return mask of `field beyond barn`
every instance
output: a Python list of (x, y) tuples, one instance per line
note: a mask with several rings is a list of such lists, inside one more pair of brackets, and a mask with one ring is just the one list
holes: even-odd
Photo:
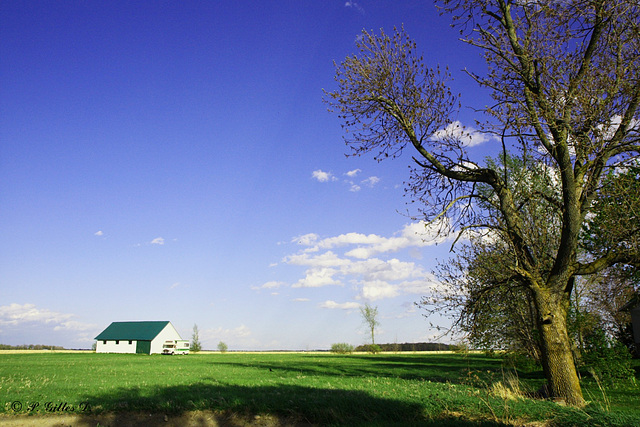
[(148, 425), (347, 425), (532, 425), (640, 425), (640, 389), (637, 382), (599, 385), (589, 378), (583, 378), (585, 396), (591, 403), (583, 410), (572, 409), (554, 402), (529, 398), (544, 383), (541, 372), (516, 370), (507, 366), (501, 358), (475, 354), (434, 353), (369, 355), (365, 354), (335, 355), (327, 353), (259, 353), (195, 354), (179, 356), (43, 352), (30, 354), (6, 352), (0, 355), (0, 425), (137, 425), (141, 423)]

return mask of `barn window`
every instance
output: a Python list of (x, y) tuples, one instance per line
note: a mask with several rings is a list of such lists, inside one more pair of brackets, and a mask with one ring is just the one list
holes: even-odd
[(105, 340), (103, 340), (103, 344), (106, 345), (107, 343), (107, 341)]
[(130, 345), (132, 345), (132, 340), (129, 340), (128, 343)]
[(117, 346), (119, 344), (119, 340), (116, 340), (115, 343)]

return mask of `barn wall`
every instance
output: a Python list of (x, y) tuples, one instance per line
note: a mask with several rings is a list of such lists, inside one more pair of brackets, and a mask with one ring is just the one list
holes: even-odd
[(165, 327), (151, 342), (151, 354), (158, 353), (162, 354), (162, 348), (165, 341), (170, 340), (180, 340), (181, 338), (176, 330), (170, 322)]
[[(98, 340), (96, 346), (96, 353), (136, 353), (136, 349), (137, 341), (133, 340), (132, 341), (126, 340), (119, 340), (117, 345), (115, 340), (107, 340), (105, 345), (102, 340)], [(131, 342), (131, 344), (128, 343)]]

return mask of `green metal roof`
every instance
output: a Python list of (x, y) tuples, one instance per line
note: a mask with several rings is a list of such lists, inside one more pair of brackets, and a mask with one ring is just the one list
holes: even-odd
[(128, 322), (113, 322), (102, 332), (93, 339), (100, 340), (145, 340), (152, 341), (170, 322), (168, 321), (132, 321)]

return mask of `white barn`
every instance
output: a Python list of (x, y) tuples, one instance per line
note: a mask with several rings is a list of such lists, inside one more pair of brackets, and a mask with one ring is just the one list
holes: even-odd
[(165, 341), (170, 341), (181, 340), (180, 336), (172, 324), (168, 321), (130, 321), (128, 322), (113, 322), (94, 339), (97, 340), (96, 347), (96, 353), (128, 353), (151, 354), (161, 354), (163, 351), (163, 345)]

